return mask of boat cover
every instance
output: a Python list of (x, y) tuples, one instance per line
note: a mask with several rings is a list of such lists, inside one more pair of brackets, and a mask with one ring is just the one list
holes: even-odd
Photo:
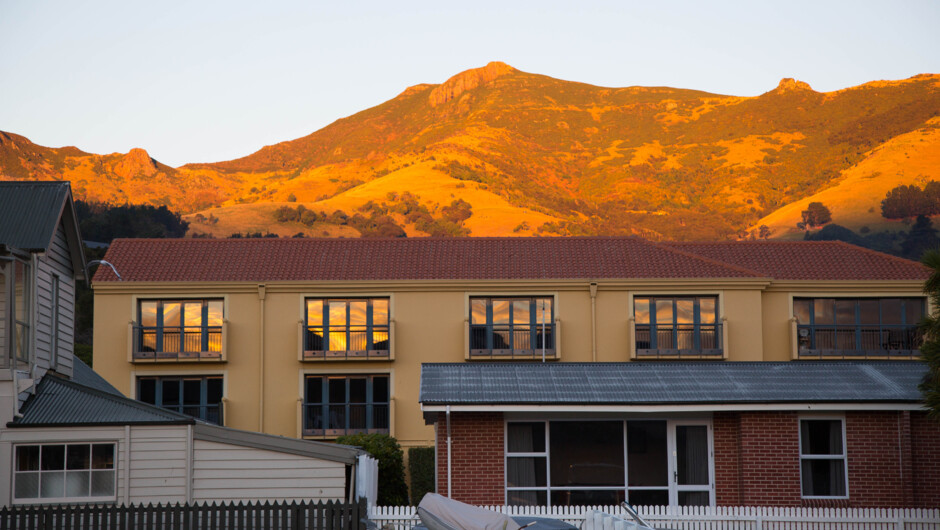
[(507, 515), (459, 502), (434, 493), (427, 493), (421, 501), (418, 507), (418, 513), (423, 523), (430, 530), (520, 530), (520, 525)]

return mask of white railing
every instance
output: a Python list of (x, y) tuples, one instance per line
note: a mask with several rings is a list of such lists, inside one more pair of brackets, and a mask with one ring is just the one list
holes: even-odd
[[(825, 508), (796, 507), (680, 507), (646, 506), (636, 508), (639, 515), (655, 528), (680, 530), (940, 530), (940, 509)], [(627, 512), (618, 506), (567, 506), (551, 507), (485, 506), (483, 507), (511, 515), (541, 516), (562, 520), (580, 527), (589, 511), (596, 510), (627, 518)], [(370, 518), (381, 528), (389, 527), (398, 530), (408, 530), (419, 522), (415, 507), (406, 506), (370, 507)]]

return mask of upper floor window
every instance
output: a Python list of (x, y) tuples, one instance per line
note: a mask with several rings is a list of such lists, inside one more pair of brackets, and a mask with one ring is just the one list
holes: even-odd
[(305, 379), (303, 434), (308, 435), (336, 436), (359, 433), (388, 433), (390, 423), (389, 410), (389, 375), (307, 375)]
[(305, 332), (303, 358), (341, 357), (389, 358), (390, 331), (389, 322), (389, 298), (374, 298), (324, 299), (306, 299)]
[(637, 357), (683, 356), (712, 357), (721, 358), (723, 354), (722, 333), (716, 296), (641, 296), (634, 299), (635, 336)]
[(58, 502), (82, 502), (115, 500), (115, 457), (116, 449), (114, 443), (69, 443), (56, 444), (15, 445), (14, 490), (13, 497), (16, 502), (43, 502), (48, 500)]
[(139, 377), (137, 381), (137, 399), (141, 401), (179, 413), (194, 417), (210, 423), (222, 425), (223, 376), (189, 376), (179, 377), (172, 377)]
[(800, 419), (800, 444), (801, 490), (803, 497), (847, 497), (847, 473), (843, 419)]
[(134, 349), (134, 359), (205, 360), (222, 360), (223, 328), (223, 301), (219, 299), (197, 299), (195, 300), (143, 300), (139, 302), (139, 315), (138, 324), (135, 328)]
[(535, 358), (543, 354), (555, 357), (555, 324), (552, 297), (472, 297), (470, 301), (470, 357), (510, 356)]
[[(21, 363), (25, 364), (29, 362), (30, 311), (31, 307), (30, 297), (29, 264), (18, 260), (5, 263), (0, 261), (0, 368), (8, 367), (16, 363)], [(8, 325), (13, 327), (8, 330)]]
[(797, 326), (798, 352), (801, 357), (818, 356), (917, 356), (924, 336), (917, 326), (925, 314), (925, 300), (921, 298), (794, 298), (793, 305)]

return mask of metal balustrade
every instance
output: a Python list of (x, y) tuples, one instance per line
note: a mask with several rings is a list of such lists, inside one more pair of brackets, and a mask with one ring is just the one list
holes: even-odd
[(923, 333), (918, 326), (890, 325), (852, 326), (796, 325), (798, 358), (882, 357), (917, 358), (920, 354), (919, 349), (923, 342)]
[(648, 324), (635, 324), (635, 341), (637, 358), (679, 357), (684, 358), (713, 358), (720, 359), (724, 357), (723, 336), (723, 323), (714, 324), (670, 324), (655, 326)]
[(143, 361), (225, 361), (224, 346), (225, 325), (219, 326), (186, 327), (182, 326), (145, 327), (131, 324), (132, 360), (136, 362)]

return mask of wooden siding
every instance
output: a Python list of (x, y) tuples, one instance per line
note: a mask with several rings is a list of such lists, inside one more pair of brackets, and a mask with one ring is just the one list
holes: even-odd
[(193, 501), (288, 500), (298, 499), (315, 500), (343, 499), (345, 494), (345, 464), (267, 450), (196, 440), (194, 447), (194, 466)]
[[(70, 377), (72, 373), (72, 355), (74, 344), (75, 300), (75, 282), (69, 250), (64, 228), (60, 223), (56, 231), (52, 244), (48, 250), (38, 261), (36, 268), (36, 286), (34, 296), (36, 314), (35, 325), (35, 343), (34, 347), (37, 376), (41, 376), (45, 371), (54, 368), (57, 372)], [(58, 277), (59, 288), (57, 304), (53, 297), (53, 277)], [(58, 335), (53, 334), (54, 312), (58, 305)], [(52, 339), (57, 336), (57, 344), (52, 344)]]
[(130, 479), (130, 503), (186, 502), (187, 490), (187, 475), (188, 439), (187, 426), (136, 426), (131, 428)]

